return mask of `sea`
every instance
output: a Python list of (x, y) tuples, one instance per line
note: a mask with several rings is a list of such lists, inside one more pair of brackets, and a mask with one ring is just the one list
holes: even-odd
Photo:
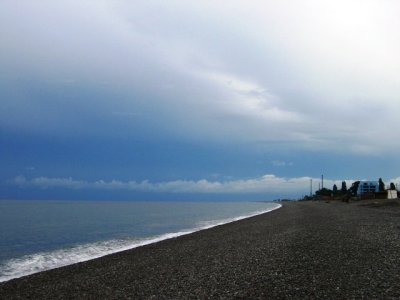
[(0, 282), (51, 269), (93, 259), (113, 253), (176, 237), (271, 211), (280, 207), (278, 203), (268, 202), (220, 202), (198, 201), (168, 201), (164, 202), (150, 201), (66, 201), (0, 200)]

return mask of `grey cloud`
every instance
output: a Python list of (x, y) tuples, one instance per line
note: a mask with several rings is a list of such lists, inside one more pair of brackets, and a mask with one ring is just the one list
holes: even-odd
[[(4, 1), (0, 5), (0, 32), (3, 40), (0, 61), (7, 86), (6, 106), (10, 109), (0, 114), (10, 127), (19, 126), (27, 128), (47, 126), (36, 119), (54, 120), (53, 130), (77, 131), (64, 122), (77, 109), (89, 116), (93, 125), (91, 130), (105, 131), (105, 127), (118, 126), (114, 118), (103, 117), (111, 112), (137, 112), (141, 122), (186, 138), (196, 136), (206, 139), (218, 140), (224, 137), (234, 140), (251, 142), (284, 140), (296, 146), (330, 150), (334, 148), (365, 152), (386, 151), (380, 144), (398, 148), (400, 144), (388, 135), (377, 135), (389, 126), (395, 126), (400, 113), (398, 76), (400, 43), (396, 30), (400, 25), (398, 19), (389, 16), (400, 11), (398, 3), (370, 1), (364, 6), (358, 1), (337, 1), (333, 2), (307, 1), (307, 5), (288, 1), (257, 1), (250, 4), (245, 1), (234, 1), (228, 5), (221, 2), (193, 2), (179, 1), (163, 2), (45, 1), (39, 3)], [(27, 84), (20, 80), (21, 75), (37, 79), (33, 83), (48, 91), (46, 97), (31, 98), (29, 93), (21, 94)], [(64, 101), (57, 100), (52, 91), (59, 90), (70, 98)], [(366, 132), (374, 132), (379, 140), (379, 144), (367, 140)], [(84, 96), (74, 100), (75, 90), (82, 91), (82, 85), (88, 90)], [(132, 123), (128, 131), (134, 135), (136, 123)], [(35, 120), (27, 117), (30, 113), (35, 115)], [(75, 122), (77, 126), (83, 128), (83, 123)], [(32, 105), (23, 105), (33, 100)]]

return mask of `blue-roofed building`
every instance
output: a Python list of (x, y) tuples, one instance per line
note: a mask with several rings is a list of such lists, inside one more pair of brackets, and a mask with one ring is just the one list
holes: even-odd
[(376, 181), (361, 181), (358, 187), (357, 194), (359, 196), (366, 194), (369, 194), (379, 192), (379, 183)]

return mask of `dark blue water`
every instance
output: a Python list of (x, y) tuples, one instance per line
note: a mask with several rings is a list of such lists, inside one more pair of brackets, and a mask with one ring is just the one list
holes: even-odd
[(45, 270), (87, 260), (169, 238), (185, 234), (272, 210), (280, 206), (276, 204), (264, 202), (131, 202), (123, 201), (9, 201), (1, 200), (0, 205), (0, 281), (7, 280)]

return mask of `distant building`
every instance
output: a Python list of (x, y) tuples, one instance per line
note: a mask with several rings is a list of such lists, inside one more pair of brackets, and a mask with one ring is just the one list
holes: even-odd
[(388, 191), (387, 198), (390, 199), (394, 199), (398, 198), (397, 191), (398, 190), (388, 190), (387, 193)]
[(372, 194), (378, 192), (379, 192), (379, 183), (376, 181), (361, 181), (358, 187), (357, 194), (359, 196), (361, 196), (367, 194)]

